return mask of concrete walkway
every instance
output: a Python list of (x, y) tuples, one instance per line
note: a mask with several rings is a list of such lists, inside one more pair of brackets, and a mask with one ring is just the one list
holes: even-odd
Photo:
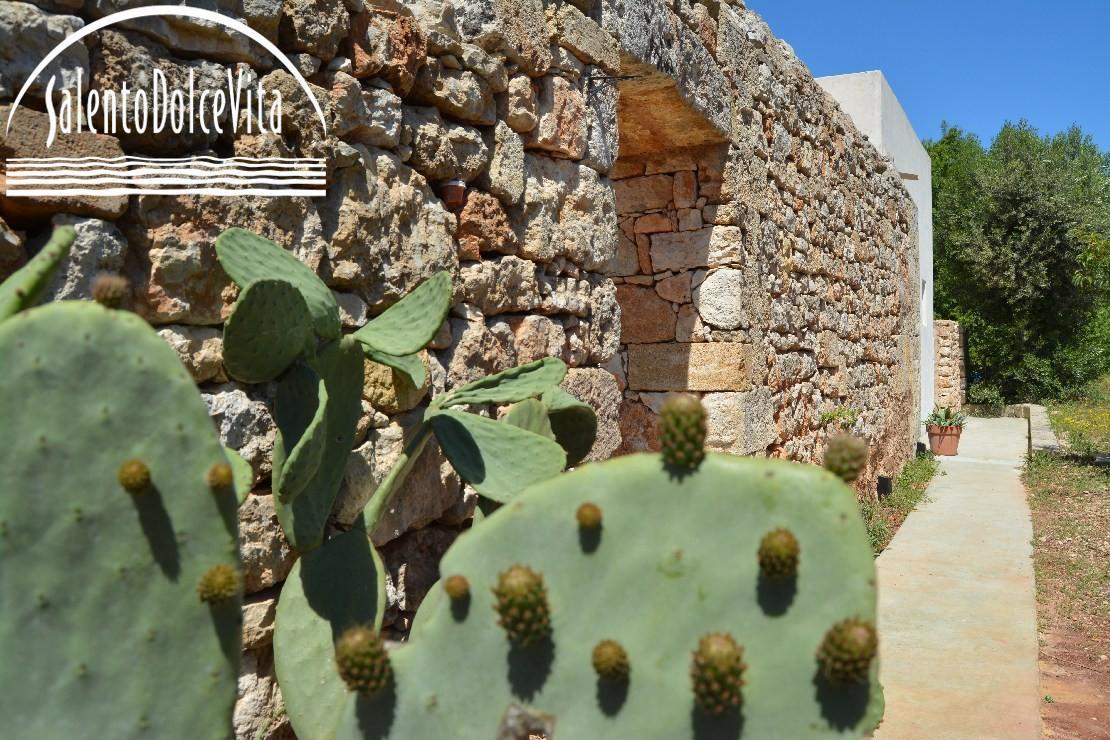
[(975, 419), (970, 420), (961, 440), (959, 457), (942, 459), (943, 475), (938, 475), (928, 489), (929, 502), (910, 515), (887, 550), (878, 558), (881, 679), (886, 692), (886, 716), (875, 737), (885, 740), (930, 740), (994, 738), (1017, 740), (1040, 737), (1040, 703), (1031, 520), (1019, 472), (1028, 448), (1028, 427), (1026, 419)]

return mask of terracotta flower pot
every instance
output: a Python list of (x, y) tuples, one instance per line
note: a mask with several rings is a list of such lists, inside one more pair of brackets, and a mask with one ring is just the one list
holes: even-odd
[(930, 450), (933, 454), (945, 456), (953, 456), (957, 455), (959, 441), (962, 431), (962, 427), (956, 426), (948, 426), (928, 425), (927, 429)]

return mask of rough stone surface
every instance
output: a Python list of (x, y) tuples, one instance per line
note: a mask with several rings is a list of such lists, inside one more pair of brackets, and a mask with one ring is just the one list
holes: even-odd
[[(49, 13), (29, 3), (0, 1), (0, 99), (12, 100), (28, 79), (35, 67), (63, 39), (83, 28), (85, 24), (82, 19), (71, 15)], [(89, 79), (89, 56), (87, 47), (81, 42), (69, 46), (31, 82), (27, 93), (40, 99), (45, 96), (47, 84), (51, 77), (56, 77), (55, 90), (75, 87), (79, 71), (86, 86)]]
[(405, 106), (403, 116), (405, 131), (403, 136), (412, 148), (412, 155), (408, 163), (430, 181), (454, 179), (473, 180), (485, 171), (488, 161), (488, 149), (480, 131), (472, 127), (446, 122), (435, 107), (415, 107)]
[(552, 60), (546, 22), (542, 0), (476, 0), (455, 5), (454, 9), (459, 31), (466, 38), (491, 53), (501, 53), (518, 65), (523, 72), (531, 76), (543, 75), (551, 65)]
[[(85, 132), (61, 137), (48, 148), (46, 144), (50, 126), (49, 115), (21, 105), (12, 118), (12, 125), (6, 134), (0, 125), (0, 161), (14, 158), (77, 157), (94, 157), (113, 158), (122, 156), (123, 152), (117, 139), (110, 136)], [(127, 196), (95, 196), (81, 195), (18, 197), (7, 196), (6, 176), (0, 171), (0, 216), (12, 223), (31, 220), (44, 220), (57, 213), (115, 219), (122, 215), (128, 206)], [(6, 127), (11, 105), (0, 105), (0, 119)]]
[(48, 285), (45, 294), (45, 300), (88, 300), (92, 299), (91, 286), (93, 278), (100, 272), (119, 273), (123, 271), (127, 244), (121, 232), (113, 223), (98, 219), (59, 215), (52, 219), (53, 227), (68, 225), (74, 227), (77, 237), (66, 259)]
[(757, 388), (744, 393), (708, 393), (701, 399), (707, 418), (707, 446), (730, 454), (745, 455), (761, 453), (778, 437), (775, 423), (773, 394), (766, 388)]
[(274, 507), (272, 494), (266, 495), (251, 494), (239, 508), (240, 553), (243, 565), (243, 581), (245, 593), (252, 594), (275, 585), (284, 581), (293, 565), (295, 558), (278, 522)]
[(372, 8), (365, 12), (351, 15), (350, 49), (349, 54), (352, 64), (352, 74), (359, 79), (376, 76), (388, 81), (399, 95), (407, 95), (414, 84), (417, 71), (424, 64), (427, 50), (427, 38), (419, 23), (411, 16)]
[(457, 237), (459, 242), (460, 260), (478, 260), (483, 252), (488, 253), (515, 254), (519, 248), (519, 240), (510, 223), (504, 208), (497, 198), (477, 190), (473, 190), (468, 193), (467, 203), (458, 219)]
[(651, 288), (622, 284), (617, 287), (617, 297), (621, 307), (622, 323), (621, 342), (628, 343), (662, 342), (674, 339), (676, 318), (670, 304), (664, 300)]
[(445, 115), (466, 123), (488, 126), (496, 122), (496, 104), (491, 86), (480, 76), (471, 71), (446, 68), (438, 59), (429, 58), (418, 72), (410, 96), (415, 102), (436, 107)]
[(283, 47), (310, 53), (326, 62), (331, 60), (338, 52), (342, 41), (348, 36), (351, 28), (351, 18), (345, 4), (339, 0), (326, 0), (322, 2), (311, 2), (307, 0), (282, 0), (279, 30), (279, 38)]
[(479, 180), (477, 184), (499, 198), (507, 206), (517, 203), (524, 194), (525, 181), (524, 172), (524, 140), (504, 121), (499, 121), (493, 131), (486, 135), (487, 146), (491, 152), (490, 161), (487, 171)]
[(743, 306), (746, 297), (744, 291), (746, 284), (745, 276), (741, 271), (732, 269), (723, 269), (709, 274), (693, 292), (692, 297), (694, 305), (704, 321), (714, 328), (728, 330), (740, 328), (744, 318)]
[(228, 379), (222, 365), (223, 340), (221, 332), (217, 329), (209, 327), (197, 327), (182, 325), (168, 325), (158, 329), (158, 333), (177, 353), (183, 364), (197, 383), (213, 382), (226, 383)]
[(24, 236), (11, 228), (0, 218), (0, 280), (5, 279), (25, 264), (27, 259), (26, 251), (24, 245)]
[(936, 405), (944, 407), (960, 408), (966, 399), (967, 380), (965, 372), (964, 345), (964, 337), (961, 327), (957, 322), (936, 320), (934, 324), (935, 367), (934, 398)]
[(586, 152), (587, 123), (585, 97), (577, 87), (563, 77), (549, 76), (543, 79), (538, 99), (538, 115), (536, 127), (531, 131), (526, 144), (527, 148), (550, 152), (552, 156), (581, 160)]
[(654, 391), (703, 391), (746, 390), (751, 387), (749, 372), (751, 349), (749, 345), (729, 343), (660, 343), (629, 346), (629, 362), (628, 385), (632, 389)]
[(222, 444), (236, 451), (253, 467), (255, 483), (269, 475), (271, 468), (271, 456), (275, 439), (276, 427), (268, 404), (256, 395), (249, 395), (239, 383), (228, 383), (205, 390), (202, 394), (221, 439)]

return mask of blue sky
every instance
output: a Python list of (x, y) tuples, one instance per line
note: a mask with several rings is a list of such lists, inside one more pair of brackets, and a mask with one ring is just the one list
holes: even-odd
[(837, 0), (748, 0), (748, 6), (763, 16), (776, 36), (788, 41), (815, 76), (881, 69), (907, 112), (920, 139), (938, 137), (942, 119), (973, 132), (988, 143), (1004, 121), (1026, 118), (1043, 133), (1054, 133), (1078, 122), (1104, 151), (1110, 151), (1110, 0)]

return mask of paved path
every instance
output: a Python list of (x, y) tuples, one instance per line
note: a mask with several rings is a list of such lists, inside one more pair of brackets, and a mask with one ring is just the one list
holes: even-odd
[(1028, 448), (1027, 422), (1023, 419), (971, 419), (964, 432), (958, 458), (942, 458), (943, 475), (936, 477), (928, 489), (929, 502), (910, 515), (888, 549), (878, 558), (881, 678), (886, 694), (886, 715), (875, 737), (885, 740), (932, 740), (994, 738), (1017, 740), (1040, 737), (1038, 647), (1036, 630), (1031, 518), (1020, 479), (1020, 468)]

